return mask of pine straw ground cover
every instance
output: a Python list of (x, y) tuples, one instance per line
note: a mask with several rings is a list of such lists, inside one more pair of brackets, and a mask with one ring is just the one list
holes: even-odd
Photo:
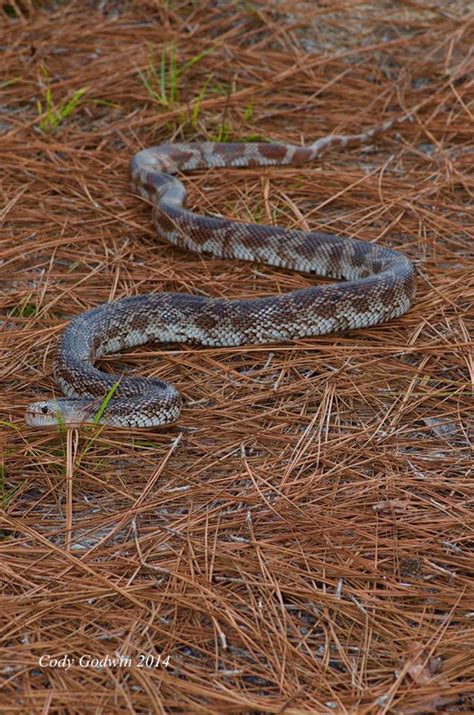
[[(474, 493), (470, 456), (473, 290), (472, 216), (468, 209), (472, 182), (472, 81), (468, 78), (472, 21), (463, 2), (284, 3), (182, 2), (69, 2), (41, 7), (34, 0), (2, 3), (1, 163), (2, 167), (3, 449), (1, 712), (13, 713), (405, 713), (474, 711), (472, 504)], [(152, 230), (150, 207), (131, 193), (126, 165), (138, 149), (171, 139), (243, 140), (258, 137), (301, 143), (335, 131), (356, 132), (411, 109), (414, 117), (368, 146), (330, 151), (318, 163), (299, 168), (204, 171), (185, 177), (193, 209), (251, 221), (325, 230), (372, 240), (402, 250), (418, 267), (418, 293), (413, 310), (391, 324), (282, 345), (208, 349), (173, 345), (151, 347), (105, 360), (103, 368), (157, 376), (175, 382), (188, 402), (178, 425), (150, 431), (30, 429), (22, 422), (26, 403), (53, 393), (52, 360), (57, 339), (70, 317), (102, 302), (137, 293), (172, 290), (229, 298), (271, 295), (307, 285), (310, 278), (293, 272), (190, 254), (166, 245)], [(69, 657), (69, 669), (49, 661)]]

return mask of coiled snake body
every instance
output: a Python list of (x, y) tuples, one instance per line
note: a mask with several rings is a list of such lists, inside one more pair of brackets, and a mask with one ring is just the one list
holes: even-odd
[(414, 269), (409, 260), (399, 253), (365, 242), (317, 232), (306, 232), (273, 226), (236, 223), (227, 219), (200, 216), (185, 209), (186, 190), (173, 173), (201, 168), (297, 165), (313, 160), (329, 146), (364, 142), (393, 125), (393, 120), (361, 134), (348, 136), (330, 135), (304, 147), (272, 143), (204, 143), (166, 144), (140, 151), (131, 161), (132, 187), (143, 197), (153, 202), (153, 222), (159, 233), (177, 246), (222, 257), (254, 261), (340, 279), (339, 283), (310, 287), (274, 297), (243, 300), (225, 300), (178, 293), (157, 293), (124, 298), (92, 309), (74, 318), (64, 331), (55, 364), (55, 379), (67, 398), (37, 402), (27, 408), (26, 421), (37, 426), (61, 422), (72, 424), (95, 421), (100, 407), (100, 423), (124, 427), (151, 427), (175, 421), (180, 414), (182, 400), (175, 386), (157, 379), (112, 376), (96, 368), (93, 363), (103, 355), (151, 342), (183, 342), (214, 346), (233, 346), (241, 344), (287, 342), (293, 339), (378, 324), (405, 313), (410, 307), (415, 291)]

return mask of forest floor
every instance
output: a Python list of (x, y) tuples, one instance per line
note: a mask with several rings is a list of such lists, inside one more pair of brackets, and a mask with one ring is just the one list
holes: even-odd
[[(0, 139), (2, 214), (0, 254), (1, 307), (2, 447), (0, 711), (11, 713), (391, 713), (474, 712), (474, 649), (472, 409), (474, 292), (471, 45), (474, 20), (467, 2), (353, 2), (120, 1), (39, 3), (32, 0), (8, 0), (1, 5)], [(152, 346), (102, 360), (103, 369), (159, 377), (175, 383), (187, 402), (178, 423), (155, 430), (30, 428), (23, 422), (26, 404), (58, 393), (51, 370), (58, 338), (70, 318), (100, 303), (143, 292), (176, 291), (226, 298), (250, 298), (288, 292), (320, 280), (292, 271), (192, 254), (168, 245), (152, 228), (150, 206), (131, 192), (128, 161), (141, 148), (169, 141), (251, 141), (257, 138), (301, 144), (331, 133), (356, 133), (409, 111), (412, 118), (365, 146), (330, 150), (316, 163), (300, 167), (207, 170), (184, 176), (191, 209), (253, 222), (322, 230), (375, 242), (406, 254), (416, 266), (418, 291), (412, 310), (388, 324), (279, 345), (211, 348), (177, 345)]]

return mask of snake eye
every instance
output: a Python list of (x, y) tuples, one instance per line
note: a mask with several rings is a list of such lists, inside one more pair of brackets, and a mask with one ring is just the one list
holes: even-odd
[(41, 407), (41, 410), (43, 414), (47, 414), (48, 412), (48, 407), (45, 405)]

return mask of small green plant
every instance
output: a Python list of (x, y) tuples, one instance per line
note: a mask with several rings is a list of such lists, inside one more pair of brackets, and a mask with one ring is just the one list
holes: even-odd
[(14, 18), (18, 17), (18, 14), (16, 8), (8, 3), (6, 3), (2, 5), (2, 11), (8, 16)]
[(220, 125), (216, 134), (211, 137), (212, 141), (219, 142), (228, 142), (231, 137), (231, 127), (226, 121), (222, 121)]
[[(270, 142), (273, 140), (258, 134), (250, 134), (242, 136), (238, 138), (233, 138), (231, 124), (226, 121), (227, 111), (227, 106), (223, 113), (220, 125), (215, 133), (209, 135), (209, 140), (217, 142), (227, 142), (231, 141), (248, 142)], [(194, 104), (191, 119), (192, 126), (195, 128), (200, 107), (201, 102), (208, 84), (212, 76), (210, 76), (201, 90), (197, 100)], [(254, 105), (250, 100), (241, 115), (243, 122), (247, 123), (251, 121), (254, 113)], [(231, 89), (230, 85), (216, 84), (209, 91), (214, 92), (226, 93), (230, 98)]]
[(243, 114), (243, 118), (245, 122), (250, 122), (253, 117), (254, 112), (254, 108), (252, 100), (250, 100), (245, 109)]
[(205, 56), (213, 52), (215, 48), (211, 48), (204, 50), (196, 55), (179, 67), (177, 63), (176, 54), (176, 48), (175, 44), (165, 43), (162, 48), (160, 66), (157, 70), (154, 61), (154, 52), (153, 47), (149, 47), (147, 67), (145, 73), (137, 68), (137, 72), (149, 95), (153, 101), (168, 109), (173, 109), (178, 99), (178, 84), (181, 77), (188, 69), (198, 62)]
[(12, 311), (12, 316), (19, 317), (23, 318), (24, 317), (28, 318), (36, 316), (37, 312), (37, 308), (35, 304), (28, 302), (21, 302), (23, 303), (16, 307)]
[(101, 403), (94, 417), (93, 422), (95, 425), (99, 424), (101, 418), (111, 399), (118, 387), (120, 383), (120, 378), (112, 385), (106, 394)]
[(9, 86), (16, 84), (21, 81), (22, 77), (16, 77), (11, 79), (0, 82), (0, 89), (3, 89)]
[(158, 71), (154, 63), (153, 52), (151, 48), (149, 50), (147, 67), (146, 72), (137, 71), (151, 99), (166, 108), (173, 108), (176, 99), (177, 85), (177, 74), (175, 45), (165, 45), (162, 47), (160, 67)]
[(54, 131), (64, 119), (68, 117), (76, 108), (89, 89), (86, 87), (78, 89), (66, 100), (58, 105), (54, 102), (52, 90), (47, 71), (44, 67), (42, 73), (44, 88), (44, 97), (43, 101), (37, 99), (37, 109), (40, 116), (39, 127), (42, 131)]
[(252, 142), (256, 142), (271, 143), (272, 139), (256, 133), (249, 133), (251, 134), (244, 135), (237, 141), (245, 143)]
[(95, 430), (98, 426), (100, 431), (98, 431), (90, 437), (81, 454), (77, 461), (77, 466), (79, 466), (95, 442), (97, 437), (101, 432), (104, 426), (99, 424), (104, 412), (120, 383), (120, 378), (110, 387), (103, 399), (93, 419), (92, 423), (85, 425), (85, 431)]

